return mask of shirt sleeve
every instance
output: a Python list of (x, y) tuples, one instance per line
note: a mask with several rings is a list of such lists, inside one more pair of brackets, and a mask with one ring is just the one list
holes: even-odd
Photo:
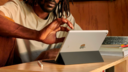
[(70, 15), (67, 19), (73, 24), (75, 30), (82, 30), (82, 29), (75, 21), (74, 17), (73, 17), (71, 13)]
[(5, 15), (6, 16), (10, 18), (12, 18), (12, 15), (16, 13), (17, 9), (18, 9), (17, 6), (16, 0), (11, 0), (13, 1), (10, 1), (6, 3), (5, 4), (0, 6), (0, 11), (2, 11)]

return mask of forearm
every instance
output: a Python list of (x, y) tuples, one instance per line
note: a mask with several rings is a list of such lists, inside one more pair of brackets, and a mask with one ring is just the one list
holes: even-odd
[(20, 38), (28, 39), (37, 40), (38, 31), (29, 29), (15, 23), (7, 19), (0, 15), (0, 35), (5, 36), (13, 37)]

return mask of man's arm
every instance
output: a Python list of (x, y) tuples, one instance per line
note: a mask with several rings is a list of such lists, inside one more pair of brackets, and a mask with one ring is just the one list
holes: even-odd
[(0, 35), (4, 36), (8, 36), (20, 38), (35, 40), (40, 41), (45, 43), (50, 44), (61, 42), (65, 39), (63, 38), (56, 38), (56, 33), (59, 31), (68, 31), (70, 30), (66, 27), (62, 27), (60, 26), (66, 23), (69, 27), (73, 29), (74, 28), (71, 22), (66, 19), (62, 18), (59, 18), (55, 20), (44, 28), (42, 30), (38, 31), (26, 28), (11, 21), (7, 19), (3, 16), (1, 16), (5, 14), (2, 12), (0, 14)]
[(38, 32), (39, 31), (29, 29), (22, 26), (18, 24), (16, 24), (16, 23), (9, 20), (4, 17), (5, 16), (3, 12), (1, 10), (0, 13), (0, 35), (5, 36), (15, 37), (29, 39), (36, 40), (36, 39)]

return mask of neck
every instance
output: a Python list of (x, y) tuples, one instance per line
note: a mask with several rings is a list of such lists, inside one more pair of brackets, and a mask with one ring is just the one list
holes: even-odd
[(42, 19), (46, 19), (48, 17), (49, 13), (45, 12), (41, 9), (39, 5), (37, 5), (33, 7), (33, 9), (37, 16), (41, 18)]

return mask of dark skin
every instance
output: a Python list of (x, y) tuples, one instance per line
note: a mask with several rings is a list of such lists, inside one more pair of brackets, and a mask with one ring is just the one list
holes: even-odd
[[(3, 17), (5, 16), (3, 12), (1, 10), (0, 12), (0, 35), (7, 36), (15, 37), (20, 38), (35, 40), (48, 44), (58, 43), (59, 42), (63, 42), (64, 38), (56, 38), (56, 33), (59, 31), (64, 31), (68, 32), (69, 30), (69, 29), (65, 27), (62, 27), (60, 26), (66, 23), (72, 30), (73, 28), (73, 26), (71, 22), (66, 19), (62, 18), (59, 18), (50, 23), (50, 24), (41, 30), (39, 31), (29, 29), (24, 27), (9, 20)], [(57, 54), (59, 50), (60, 49), (53, 49), (51, 50), (45, 51), (40, 54), (40, 56), (35, 60), (48, 59), (55, 58), (55, 57)], [(33, 9), (38, 16), (43, 19), (47, 19), (45, 18), (50, 14), (48, 13), (43, 11), (38, 4), (34, 6)], [(54, 9), (52, 8), (48, 8), (46, 4), (45, 8), (48, 9)], [(57, 4), (59, 1), (59, 0), (55, 0)], [(52, 7), (54, 7), (53, 5)]]

